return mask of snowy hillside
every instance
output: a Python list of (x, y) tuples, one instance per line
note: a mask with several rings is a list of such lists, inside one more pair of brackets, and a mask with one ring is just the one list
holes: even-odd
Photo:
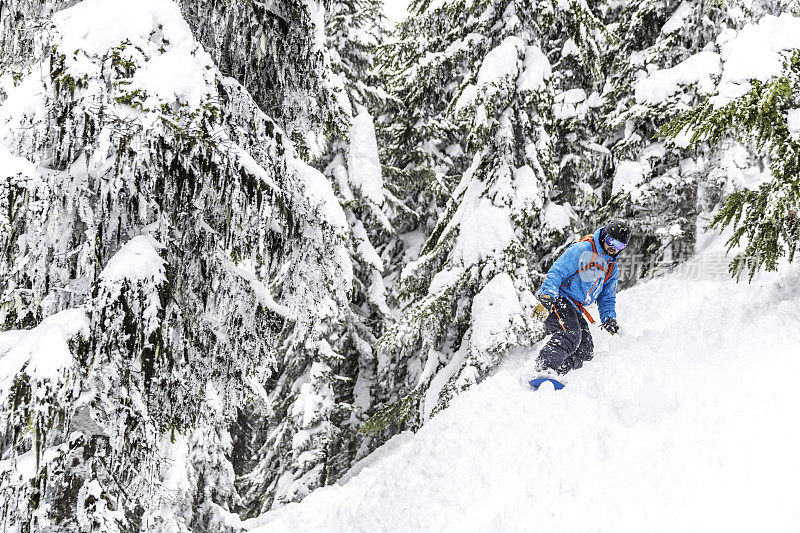
[(758, 278), (751, 284), (707, 279), (718, 256), (714, 252), (698, 257), (679, 273), (620, 292), (616, 302), (626, 334), (611, 338), (599, 330), (592, 331), (598, 346), (595, 360), (570, 375), (567, 389), (532, 392), (520, 384), (532, 364), (533, 352), (510, 355), (497, 373), (461, 396), (416, 434), (401, 433), (354, 469), (355, 474), (336, 485), (317, 490), (299, 504), (292, 504), (245, 523), (255, 532), (362, 531), (792, 531), (800, 524), (795, 486), (800, 472), (800, 428), (795, 424), (800, 396), (800, 269), (797, 265)]
[[(384, 0), (0, 0), (0, 532), (233, 533), (252, 531), (572, 531), (789, 529), (800, 524), (792, 483), (798, 478), (796, 413), (800, 336), (800, 153), (800, 4), (794, 0), (599, 0), (414, 0), (404, 21), (386, 22)], [(617, 290), (622, 337), (595, 330), (596, 358), (570, 376), (566, 391), (526, 389), (545, 328), (535, 316), (548, 273), (570, 244), (593, 231), (603, 252), (626, 249), (601, 286), (599, 276), (578, 296), (588, 304), (600, 291), (606, 329), (615, 330), (609, 303)], [(742, 275), (767, 272), (750, 284), (730, 281), (727, 268)], [(570, 271), (607, 269), (594, 260)], [(724, 257), (721, 232), (736, 252)], [(584, 349), (566, 360), (588, 359)]]

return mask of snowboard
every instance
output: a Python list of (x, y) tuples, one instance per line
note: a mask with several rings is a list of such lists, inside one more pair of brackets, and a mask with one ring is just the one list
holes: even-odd
[(530, 387), (535, 391), (538, 390), (541, 386), (547, 382), (550, 382), (553, 386), (555, 390), (560, 390), (565, 387), (565, 383), (556, 379), (549, 377), (538, 377), (530, 380), (529, 383)]

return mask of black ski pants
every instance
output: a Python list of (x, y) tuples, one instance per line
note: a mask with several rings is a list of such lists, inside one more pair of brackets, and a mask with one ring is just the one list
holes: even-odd
[(553, 309), (545, 320), (545, 324), (552, 337), (539, 353), (539, 359), (543, 366), (563, 374), (573, 369), (580, 368), (584, 362), (592, 359), (594, 346), (588, 324), (581, 312), (564, 297), (558, 297)]

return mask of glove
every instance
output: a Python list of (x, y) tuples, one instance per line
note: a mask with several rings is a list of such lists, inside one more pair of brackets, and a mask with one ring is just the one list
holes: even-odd
[(617, 334), (619, 330), (619, 326), (616, 319), (612, 317), (603, 322), (601, 327), (607, 331), (611, 334)]
[(552, 310), (556, 302), (555, 298), (549, 295), (544, 294), (539, 297), (540, 302), (534, 310), (534, 317), (540, 319), (546, 319), (549, 314)]

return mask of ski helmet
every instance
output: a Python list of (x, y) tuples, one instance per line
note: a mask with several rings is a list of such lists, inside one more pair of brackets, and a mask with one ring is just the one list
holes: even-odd
[(604, 228), (605, 234), (622, 243), (627, 244), (631, 236), (631, 232), (628, 224), (622, 221), (616, 220), (610, 220)]

